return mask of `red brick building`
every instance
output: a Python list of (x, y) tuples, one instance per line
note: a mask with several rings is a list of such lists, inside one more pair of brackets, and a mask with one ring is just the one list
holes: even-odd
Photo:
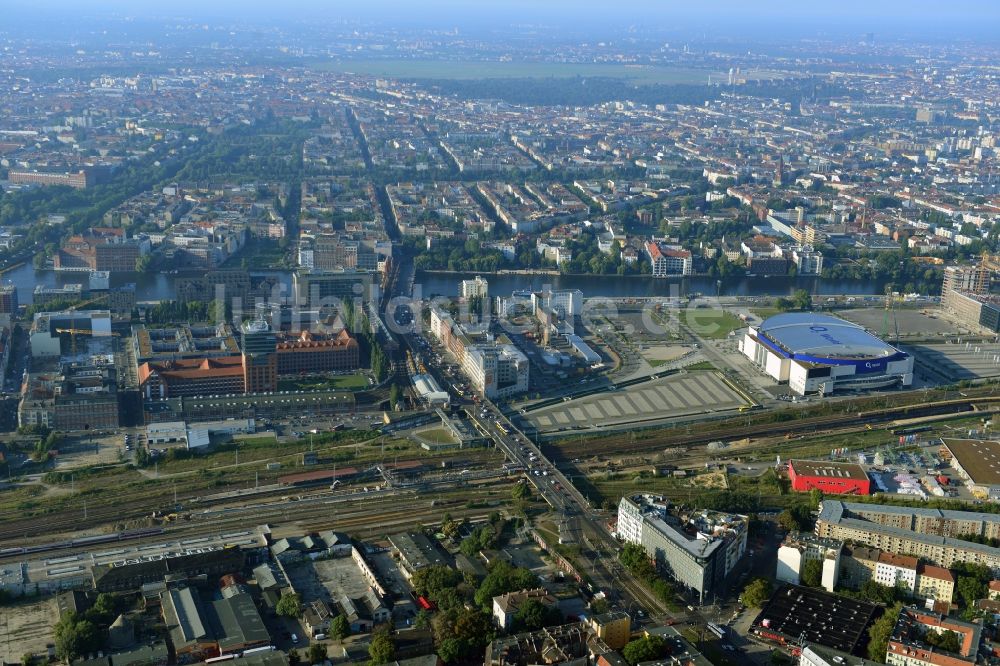
[(224, 357), (204, 359), (185, 359), (157, 362), (147, 362), (140, 365), (138, 369), (140, 391), (144, 400), (157, 400), (175, 397), (245, 394), (245, 382), (243, 357), (238, 355)]
[(54, 258), (55, 269), (66, 268), (88, 268), (94, 270), (116, 272), (135, 272), (137, 261), (143, 252), (138, 241), (126, 238), (122, 228), (95, 227), (82, 234), (72, 236), (66, 240)]
[(825, 494), (842, 494), (871, 495), (871, 481), (862, 467), (858, 464), (817, 461), (790, 460), (788, 471), (792, 489), (799, 492), (807, 492), (817, 488)]
[(345, 330), (341, 330), (338, 334), (327, 337), (319, 336), (304, 330), (298, 337), (279, 339), (277, 346), (277, 371), (279, 375), (294, 375), (357, 370), (359, 366), (359, 347), (357, 341)]

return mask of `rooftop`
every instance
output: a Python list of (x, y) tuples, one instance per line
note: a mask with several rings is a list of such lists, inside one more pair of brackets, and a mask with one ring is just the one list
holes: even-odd
[[(924, 662), (946, 666), (964, 663), (975, 663), (978, 652), (982, 625), (924, 611), (911, 607), (902, 610), (889, 641), (888, 651), (911, 657)], [(925, 642), (922, 638), (929, 632), (939, 633), (948, 630), (959, 635), (960, 643), (959, 652), (946, 652)]]
[(863, 327), (832, 316), (808, 312), (779, 314), (765, 320), (758, 328), (759, 334), (791, 355), (813, 355), (823, 357), (842, 358), (887, 357), (898, 353), (895, 348), (866, 331)]
[(724, 513), (707, 510), (696, 511), (680, 516), (670, 514), (666, 505), (659, 503), (655, 497), (647, 495), (636, 495), (631, 497), (623, 497), (621, 502), (629, 502), (642, 512), (644, 520), (672, 542), (682, 548), (695, 558), (707, 558), (734, 535), (739, 533), (746, 527), (746, 516)]
[(977, 486), (1000, 486), (1000, 442), (988, 440), (954, 439), (944, 439), (944, 445), (969, 477)]
[(769, 633), (794, 642), (801, 637), (810, 643), (815, 643), (848, 653), (854, 653), (867, 638), (867, 628), (878, 612), (878, 607), (873, 604), (832, 594), (820, 590), (788, 584), (781, 587), (776, 591), (753, 622), (751, 631)]
[(796, 475), (863, 480), (867, 480), (868, 476), (860, 465), (853, 463), (844, 463), (820, 461), (790, 460), (789, 467)]

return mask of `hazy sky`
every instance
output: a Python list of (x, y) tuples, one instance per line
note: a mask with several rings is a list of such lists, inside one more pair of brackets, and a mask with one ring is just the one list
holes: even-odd
[(386, 24), (479, 28), (500, 25), (543, 23), (570, 28), (620, 27), (640, 24), (645, 27), (717, 29), (721, 32), (739, 28), (771, 31), (800, 30), (810, 33), (868, 31), (887, 36), (919, 29), (929, 35), (989, 34), (1000, 29), (1000, 3), (993, 0), (836, 0), (828, 3), (809, 0), (518, 0), (282, 0), (33, 0), (0, 0), (9, 19), (37, 20), (50, 16), (97, 18), (104, 13), (120, 16), (217, 20), (225, 18), (257, 22), (286, 23), (307, 18), (376, 20)]

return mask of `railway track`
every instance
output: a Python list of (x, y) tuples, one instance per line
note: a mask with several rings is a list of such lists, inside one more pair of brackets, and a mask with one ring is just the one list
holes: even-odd
[(927, 403), (860, 412), (765, 423), (747, 426), (732, 421), (724, 425), (687, 431), (663, 433), (659, 436), (632, 441), (623, 436), (607, 438), (602, 441), (594, 439), (571, 440), (545, 445), (546, 452), (553, 458), (563, 461), (579, 457), (604, 453), (639, 453), (670, 446), (706, 444), (712, 441), (772, 437), (805, 432), (825, 432), (838, 429), (855, 430), (866, 425), (887, 424), (902, 418), (910, 419), (944, 414), (971, 413), (975, 411), (974, 405), (991, 404), (1000, 404), (1000, 397), (985, 397)]
[[(388, 491), (381, 496), (363, 498), (363, 502), (345, 498), (312, 502), (289, 502), (290, 506), (270, 506), (258, 511), (225, 513), (206, 519), (199, 519), (193, 516), (191, 520), (164, 526), (165, 530), (146, 538), (167, 541), (236, 529), (244, 529), (249, 525), (269, 524), (272, 528), (287, 528), (297, 534), (330, 529), (363, 533), (363, 528), (369, 528), (368, 536), (415, 527), (420, 524), (438, 524), (446, 511), (456, 518), (480, 517), (501, 508), (510, 497), (506, 484), (480, 485), (475, 498), (489, 501), (487, 506), (468, 506), (469, 490), (441, 492), (437, 497), (426, 496), (419, 501), (410, 499), (401, 509), (400, 496), (417, 496), (411, 491)], [(83, 544), (59, 549), (60, 556), (87, 551), (88, 546)], [(24, 554), (6, 553), (0, 557), (0, 561), (23, 559)]]
[[(133, 496), (128, 501), (116, 502), (105, 498), (101, 503), (89, 502), (83, 497), (71, 508), (25, 518), (10, 519), (0, 522), (0, 545), (23, 545), (56, 540), (58, 534), (78, 534), (85, 531), (114, 525), (116, 529), (149, 525), (147, 519), (154, 512), (176, 505), (172, 487), (162, 485), (140, 496)], [(176, 503), (186, 508), (179, 512), (196, 514), (204, 509), (216, 510), (242, 506), (276, 494), (309, 496), (324, 495), (331, 499), (336, 495), (324, 487), (307, 489), (284, 487), (257, 494), (240, 496), (205, 502), (206, 488), (179, 489), (176, 494)], [(481, 472), (500, 466), (491, 460), (462, 460), (461, 467), (470, 471), (470, 478), (481, 476)], [(440, 475), (429, 471), (429, 484), (441, 484)], [(358, 481), (359, 487), (365, 481)]]

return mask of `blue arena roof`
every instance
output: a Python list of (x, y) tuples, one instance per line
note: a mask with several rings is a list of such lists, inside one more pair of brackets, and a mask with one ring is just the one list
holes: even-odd
[(813, 313), (786, 313), (774, 316), (762, 322), (758, 329), (759, 336), (772, 344), (766, 345), (783, 356), (814, 362), (841, 359), (879, 359), (896, 360), (890, 357), (906, 358), (906, 354), (900, 351), (866, 331), (863, 327), (832, 316)]

